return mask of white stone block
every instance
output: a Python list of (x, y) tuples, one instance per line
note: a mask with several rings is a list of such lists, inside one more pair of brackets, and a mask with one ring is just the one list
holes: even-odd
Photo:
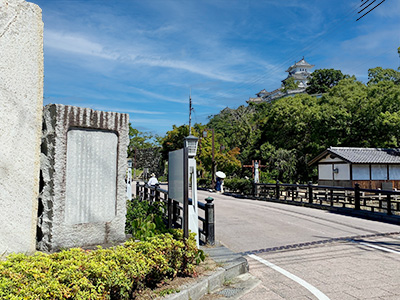
[(72, 129), (67, 132), (67, 159), (66, 182), (65, 213), (65, 222), (68, 224), (74, 224), (100, 222), (110, 222), (115, 216), (116, 197), (117, 159), (118, 136), (113, 132), (90, 130)]
[(11, 252), (31, 252), (35, 250), (36, 240), (37, 200), (39, 188), (40, 146), (42, 118), (43, 96), (43, 26), (41, 10), (37, 5), (21, 0), (0, 0), (0, 226), (0, 254)]

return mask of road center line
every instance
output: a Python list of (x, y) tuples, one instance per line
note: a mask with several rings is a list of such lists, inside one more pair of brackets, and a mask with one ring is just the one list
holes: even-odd
[(319, 299), (322, 300), (329, 300), (329, 298), (319, 290), (304, 280), (289, 272), (272, 263), (257, 256), (253, 254), (250, 254), (249, 257), (254, 259), (271, 268), (292, 280), (296, 282), (308, 290)]

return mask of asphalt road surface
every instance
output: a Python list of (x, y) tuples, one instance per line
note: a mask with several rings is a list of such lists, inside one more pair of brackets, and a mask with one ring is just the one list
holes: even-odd
[(400, 226), (337, 214), (322, 210), (261, 201), (238, 199), (219, 194), (199, 190), (198, 194), (200, 201), (209, 196), (214, 197), (216, 230), (216, 239), (233, 251), (244, 254), (248, 261), (251, 274), (259, 279), (259, 284), (238, 298), (243, 299), (353, 299), (400, 299)]

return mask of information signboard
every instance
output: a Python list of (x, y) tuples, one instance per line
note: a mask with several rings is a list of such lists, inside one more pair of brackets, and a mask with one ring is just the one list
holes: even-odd
[(169, 152), (168, 169), (168, 197), (183, 204), (183, 225), (184, 235), (187, 239), (189, 230), (188, 227), (188, 148), (178, 150)]

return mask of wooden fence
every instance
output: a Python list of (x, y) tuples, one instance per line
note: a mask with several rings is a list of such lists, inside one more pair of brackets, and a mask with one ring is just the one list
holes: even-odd
[(356, 183), (354, 188), (326, 186), (315, 185), (311, 183), (307, 184), (287, 184), (278, 182), (275, 184), (265, 184), (259, 183), (254, 185), (253, 196), (258, 199), (262, 199), (296, 203), (305, 203), (310, 205), (314, 205), (328, 207), (335, 207), (352, 209), (358, 211), (365, 211), (373, 213), (382, 213), (391, 216), (400, 216), (400, 191), (372, 189), (363, 189)]
[[(164, 201), (166, 209), (164, 212), (166, 218), (168, 222), (168, 228), (182, 228), (183, 212), (183, 208), (180, 202), (177, 201), (168, 197), (168, 191), (159, 187), (158, 185), (154, 186), (150, 186), (137, 182), (136, 189), (136, 196), (139, 201), (149, 201), (150, 203), (156, 201)], [(214, 207), (213, 198), (209, 197), (205, 199), (206, 203), (198, 201), (199, 215), (199, 239), (202, 244), (206, 244), (215, 245), (215, 238)], [(193, 201), (189, 198), (189, 205)]]

